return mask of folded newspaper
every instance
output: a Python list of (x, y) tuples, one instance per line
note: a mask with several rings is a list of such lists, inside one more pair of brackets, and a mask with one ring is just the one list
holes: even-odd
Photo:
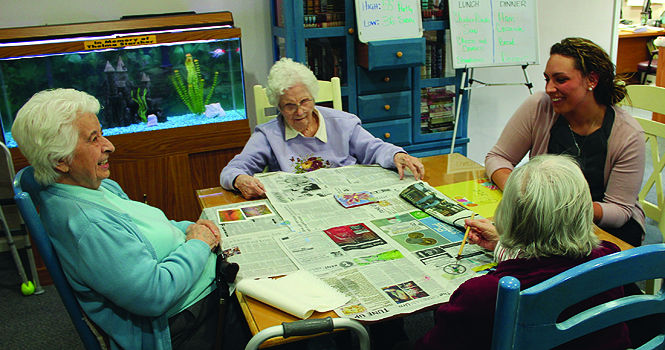
[(308, 318), (314, 311), (323, 312), (330, 311), (343, 305), (351, 299), (338, 291), (311, 273), (305, 270), (300, 270), (286, 276), (275, 279), (268, 278), (260, 279), (244, 279), (237, 283), (237, 289), (242, 293), (302, 319)]
[(405, 188), (400, 194), (402, 198), (424, 212), (437, 219), (450, 225), (463, 229), (465, 228), (464, 219), (472, 217), (473, 212), (452, 199), (446, 196), (434, 188), (423, 182), (417, 182)]

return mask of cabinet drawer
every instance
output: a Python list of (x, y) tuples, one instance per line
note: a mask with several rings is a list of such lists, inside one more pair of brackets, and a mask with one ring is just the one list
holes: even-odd
[(363, 122), (368, 122), (401, 118), (412, 114), (411, 91), (402, 91), (390, 93), (367, 95), (358, 97), (358, 114)]
[(411, 90), (411, 70), (407, 68), (399, 69), (370, 71), (360, 67), (358, 69), (358, 95), (407, 90)]
[(363, 124), (363, 127), (376, 137), (388, 142), (398, 145), (405, 145), (411, 143), (411, 134), (412, 128), (410, 119), (398, 119), (400, 120), (395, 120)]
[(359, 65), (369, 70), (403, 67), (416, 66), (425, 64), (425, 37), (419, 38), (392, 40), (372, 41), (365, 43), (358, 43), (357, 51), (357, 60)]

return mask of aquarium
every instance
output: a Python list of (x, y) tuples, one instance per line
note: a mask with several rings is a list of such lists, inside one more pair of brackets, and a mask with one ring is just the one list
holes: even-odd
[(100, 101), (102, 108), (98, 116), (105, 135), (116, 135), (246, 119), (244, 86), (239, 32), (230, 26), (202, 27), (138, 31), (97, 35), (88, 35), (7, 42), (0, 42), (0, 116), (4, 142), (10, 147), (17, 147), (11, 135), (11, 126), (18, 110), (35, 92), (52, 88), (72, 88), (88, 92)]

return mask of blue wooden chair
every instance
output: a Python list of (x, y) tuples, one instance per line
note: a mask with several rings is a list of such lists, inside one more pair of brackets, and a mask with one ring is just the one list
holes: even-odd
[(13, 184), (16, 203), (28, 229), (30, 235), (53, 280), (55, 286), (68, 313), (84, 345), (87, 350), (97, 350), (106, 348), (106, 342), (104, 338), (82, 312), (74, 293), (65, 276), (48, 235), (36, 210), (39, 205), (39, 193), (43, 188), (34, 180), (34, 169), (29, 166), (22, 169), (16, 174)]
[(653, 295), (639, 295), (627, 296), (586, 310), (562, 322), (557, 322), (557, 318), (561, 312), (570, 306), (611, 288), (635, 282), (665, 277), (665, 244), (654, 244), (635, 248), (602, 257), (575, 267), (521, 292), (520, 283), (516, 278), (508, 276), (502, 278), (499, 283), (492, 342), (492, 349), (548, 349), (621, 322), (649, 315), (660, 314), (663, 318), (660, 333), (638, 349), (665, 349), (665, 292), (663, 287)]

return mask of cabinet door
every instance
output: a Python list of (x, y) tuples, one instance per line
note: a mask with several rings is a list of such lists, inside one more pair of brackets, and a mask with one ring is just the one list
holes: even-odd
[(411, 124), (410, 119), (401, 119), (395, 120), (363, 124), (363, 127), (373, 135), (387, 142), (397, 145), (407, 145), (411, 143)]

